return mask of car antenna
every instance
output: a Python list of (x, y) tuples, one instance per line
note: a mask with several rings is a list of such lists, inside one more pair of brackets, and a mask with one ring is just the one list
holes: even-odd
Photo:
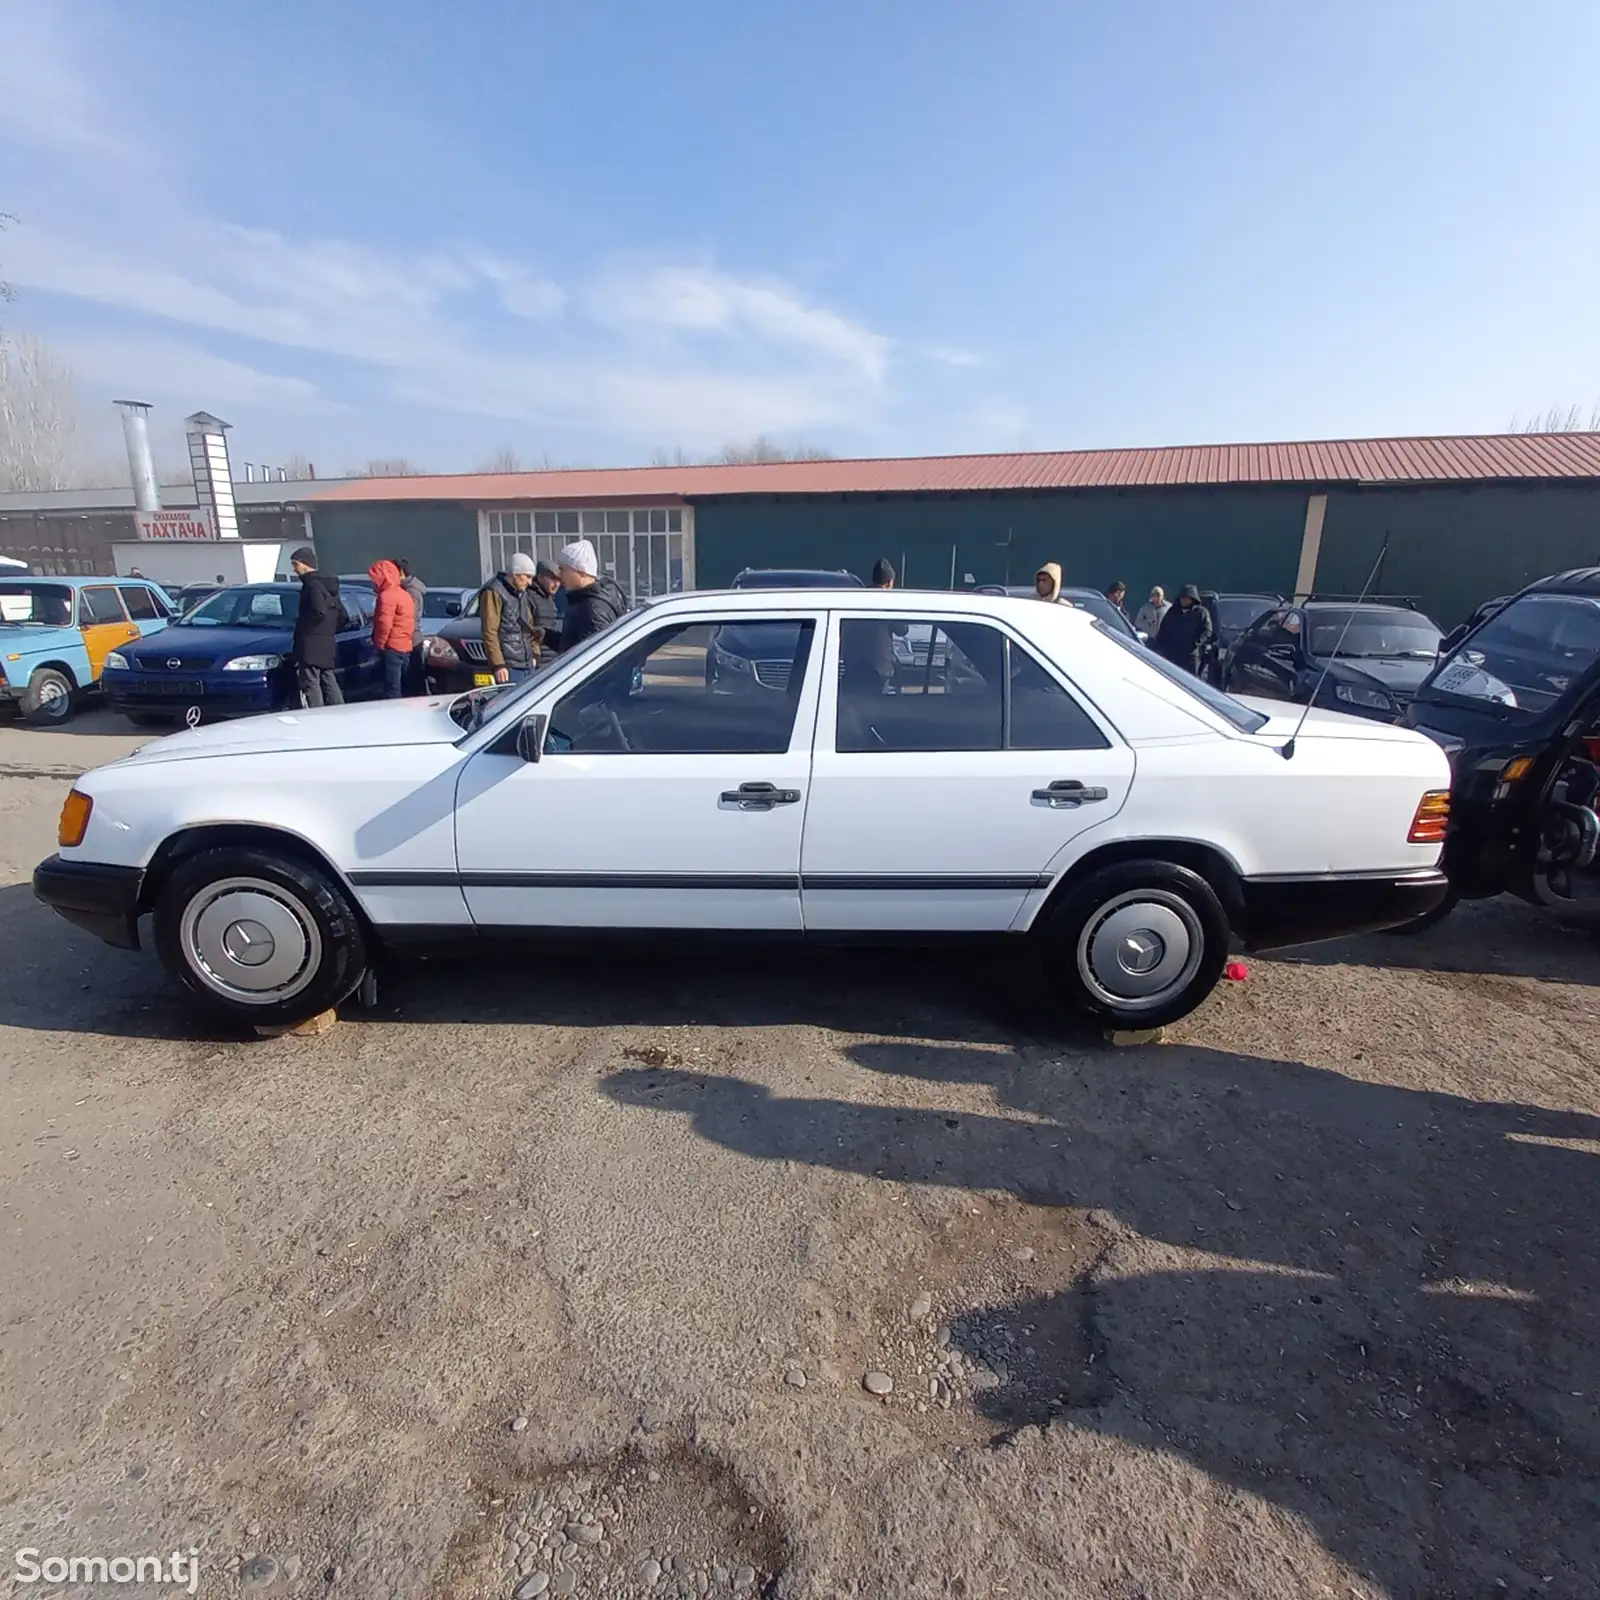
[(1390, 536), (1387, 530), (1376, 560), (1348, 616), (1334, 648), (1315, 684), (1293, 733), (1278, 752), (1285, 761), (1292, 759), (1296, 751), (1296, 741), (1305, 721), (1316, 701), (1334, 661), (1337, 657), (1356, 614), (1356, 607), (1363, 603), (1378, 574), (1382, 570), (1389, 548)]

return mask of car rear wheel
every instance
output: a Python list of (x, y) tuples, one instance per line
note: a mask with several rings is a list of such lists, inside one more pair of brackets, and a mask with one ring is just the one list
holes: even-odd
[(155, 946), (165, 966), (212, 1012), (242, 1023), (275, 1025), (303, 1021), (341, 1003), (359, 986), (369, 961), (362, 923), (340, 885), (326, 872), (308, 862), (252, 847), (226, 847), (203, 852), (179, 864), (162, 888), (154, 909)]
[(65, 722), (71, 715), (74, 691), (72, 681), (63, 673), (53, 668), (39, 668), (33, 672), (21, 700), (23, 714), (29, 723), (39, 726), (51, 726)]
[(1230, 933), (1227, 917), (1212, 887), (1198, 873), (1164, 860), (1135, 860), (1105, 866), (1070, 888), (1052, 911), (1045, 933), (1046, 970), (1067, 1003), (1115, 1028), (1151, 1029), (1181, 1019), (1199, 1006), (1217, 984), (1228, 956)]

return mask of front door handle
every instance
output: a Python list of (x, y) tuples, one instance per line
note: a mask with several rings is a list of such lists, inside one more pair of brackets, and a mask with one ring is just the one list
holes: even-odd
[(778, 806), (798, 803), (802, 797), (800, 791), (795, 789), (780, 789), (768, 782), (751, 782), (742, 784), (735, 790), (722, 792), (719, 799), (719, 807), (744, 811), (769, 811)]
[(1033, 802), (1054, 809), (1074, 809), (1083, 804), (1103, 801), (1108, 798), (1108, 789), (1100, 786), (1086, 786), (1079, 780), (1059, 780), (1051, 783), (1047, 788), (1033, 790), (1032, 795)]

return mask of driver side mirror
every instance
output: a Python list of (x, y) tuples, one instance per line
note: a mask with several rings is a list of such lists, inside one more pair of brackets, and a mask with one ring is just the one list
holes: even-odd
[(525, 717), (518, 726), (516, 738), (516, 748), (519, 758), (528, 763), (538, 763), (541, 758), (547, 722), (546, 716), (540, 712)]
[(452, 600), (446, 602), (444, 610), (446, 618), (456, 618), (460, 616), (462, 611), (461, 602)]

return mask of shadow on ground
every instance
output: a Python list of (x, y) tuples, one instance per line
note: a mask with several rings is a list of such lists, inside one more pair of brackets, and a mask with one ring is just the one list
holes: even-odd
[(1373, 935), (1286, 951), (1280, 959), (1314, 965), (1358, 965), (1465, 974), (1530, 978), (1557, 983), (1592, 985), (1600, 981), (1600, 939), (1591, 932), (1564, 927), (1550, 915), (1514, 897), (1504, 896), (1488, 901), (1462, 903), (1441, 923), (1417, 933)]
[(850, 1048), (862, 1068), (929, 1082), (987, 1082), (1003, 1105), (1035, 1120), (773, 1096), (757, 1083), (664, 1070), (618, 1071), (604, 1085), (617, 1101), (688, 1116), (703, 1137), (757, 1159), (799, 1162), (902, 1182), (1010, 1192), (1031, 1204), (1091, 1208), (1106, 1229), (1109, 1250), (1091, 1279), (1044, 1303), (975, 1308), (955, 1332), (970, 1350), (1025, 1349), (1025, 1329), (1081, 1325), (1084, 1338), (1048, 1341), (1073, 1355), (1061, 1372), (1038, 1372), (1025, 1354), (982, 1402), (999, 1433), (1069, 1414), (1074, 1424), (1183, 1454), (1212, 1475), (1267, 1498), (1311, 1523), (1329, 1548), (1397, 1596), (1592, 1595), (1600, 1554), (1600, 1118), (1363, 1083), (1302, 1065), (1185, 1047), (1072, 1055), (888, 1042)]

